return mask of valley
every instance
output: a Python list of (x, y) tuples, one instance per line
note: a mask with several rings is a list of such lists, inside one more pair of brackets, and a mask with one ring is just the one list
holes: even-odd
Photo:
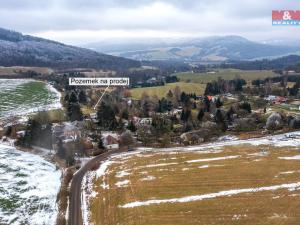
[(0, 2), (0, 225), (300, 225), (300, 44), (299, 40), (300, 3), (296, 1), (253, 1), (224, 0), (212, 1), (180, 0), (137, 1), (119, 0), (110, 1), (58, 0), (41, 1), (31, 0), (12, 0)]

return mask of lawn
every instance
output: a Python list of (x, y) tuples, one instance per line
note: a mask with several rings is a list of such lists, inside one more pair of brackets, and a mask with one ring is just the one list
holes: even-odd
[(135, 88), (130, 90), (132, 97), (139, 100), (144, 92), (148, 94), (150, 96), (157, 96), (160, 98), (165, 97), (169, 90), (173, 90), (176, 86), (179, 86), (181, 90), (187, 93), (195, 93), (199, 95), (203, 94), (205, 89), (205, 86), (207, 85), (194, 83), (176, 82), (178, 83), (169, 83), (164, 86), (150, 87), (139, 88)]
[(253, 71), (249, 70), (249, 71), (245, 70), (231, 69), (220, 69), (215, 71), (215, 73), (193, 73), (189, 72), (181, 73), (174, 74), (181, 80), (179, 81), (185, 82), (189, 81), (195, 83), (207, 83), (216, 80), (220, 77), (226, 80), (231, 80), (238, 76), (248, 81), (260, 78), (260, 79), (264, 79), (264, 78), (277, 76), (279, 76), (271, 71), (266, 70), (258, 71), (253, 70)]
[[(206, 151), (182, 152), (154, 152), (142, 153), (116, 158), (109, 163), (105, 173), (97, 178), (91, 178), (93, 186), (87, 191), (91, 193), (89, 201), (90, 209), (89, 224), (100, 225), (130, 224), (151, 225), (163, 224), (168, 225), (190, 225), (194, 224), (217, 225), (231, 224), (258, 225), (264, 224), (271, 225), (275, 224), (296, 225), (300, 224), (300, 167), (299, 160), (290, 160), (280, 157), (288, 157), (299, 155), (299, 148), (293, 147), (283, 147), (240, 145), (222, 147), (215, 149), (206, 149)], [(296, 184), (296, 188), (287, 188), (288, 184)]]

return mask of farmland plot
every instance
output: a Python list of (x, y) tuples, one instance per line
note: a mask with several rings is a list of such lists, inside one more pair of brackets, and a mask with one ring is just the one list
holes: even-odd
[(256, 142), (254, 146), (250, 144), (226, 145), (215, 148), (210, 145), (197, 151), (160, 151), (132, 153), (114, 157), (102, 164), (98, 170), (90, 173), (85, 177), (83, 188), (84, 210), (85, 223), (97, 225), (103, 224), (107, 225), (120, 224), (143, 224), (148, 225), (167, 224), (171, 225), (178, 224), (250, 224), (300, 224), (300, 149), (298, 143), (284, 139), (282, 146), (278, 140), (276, 147), (266, 142), (268, 141)]

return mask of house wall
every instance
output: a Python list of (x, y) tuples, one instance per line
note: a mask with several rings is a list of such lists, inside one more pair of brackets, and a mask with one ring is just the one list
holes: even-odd
[(112, 145), (107, 145), (105, 146), (107, 150), (108, 149), (115, 149), (119, 148), (119, 144), (110, 144)]

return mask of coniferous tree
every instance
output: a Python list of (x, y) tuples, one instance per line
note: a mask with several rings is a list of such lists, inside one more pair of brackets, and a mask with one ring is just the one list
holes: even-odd
[(79, 103), (85, 104), (86, 102), (87, 104), (87, 99), (86, 94), (84, 90), (82, 90), (79, 92), (78, 99)]
[(150, 105), (148, 101), (145, 101), (143, 105), (142, 106), (142, 110), (145, 117), (149, 117)]
[(243, 102), (243, 103), (239, 105), (240, 109), (242, 109), (248, 112), (249, 113), (253, 112), (252, 111), (250, 103), (246, 102)]
[(222, 112), (219, 108), (216, 112), (215, 117), (215, 121), (220, 127), (222, 131), (226, 131), (227, 130), (227, 126)]
[(63, 143), (61, 139), (58, 139), (57, 146), (57, 154), (61, 159), (62, 157), (62, 159), (66, 157), (66, 150), (63, 145)]
[(99, 125), (100, 126), (106, 129), (110, 129), (113, 130), (117, 128), (117, 122), (115, 117), (115, 113), (111, 106), (103, 102), (102, 102), (99, 107), (97, 113), (97, 117), (99, 121), (98, 123)]
[(98, 145), (99, 150), (100, 149), (104, 149), (104, 147), (103, 143), (102, 138), (99, 138)]
[(197, 117), (198, 121), (202, 121), (204, 116), (204, 112), (203, 108), (201, 108), (198, 113)]
[(174, 96), (172, 91), (170, 90), (169, 90), (166, 96), (168, 99), (174, 98), (172, 97)]
[(133, 122), (134, 121), (130, 121), (127, 128), (132, 132), (134, 132), (132, 133), (136, 132), (137, 129)]
[(67, 108), (67, 115), (70, 121), (82, 121), (83, 117), (83, 114), (82, 114), (80, 106), (78, 102), (74, 103), (69, 102)]
[(121, 116), (122, 119), (128, 120), (129, 116), (129, 112), (128, 112), (127, 108), (123, 110)]
[(207, 96), (205, 96), (203, 102), (204, 100), (204, 107), (206, 108), (204, 108), (206, 112), (209, 112), (210, 110), (210, 101)]
[(220, 108), (223, 104), (220, 98), (218, 97), (216, 100), (215, 105), (216, 103), (216, 108)]
[(69, 96), (69, 103), (77, 103), (78, 101), (78, 99), (76, 93), (73, 91), (72, 91)]
[(234, 110), (232, 106), (231, 106), (229, 110), (226, 112), (226, 116), (227, 118), (226, 119), (230, 122), (232, 122), (233, 118), (232, 117), (234, 113)]
[(184, 109), (181, 114), (181, 120), (185, 122), (186, 122), (190, 119), (191, 115), (191, 110), (188, 109)]

